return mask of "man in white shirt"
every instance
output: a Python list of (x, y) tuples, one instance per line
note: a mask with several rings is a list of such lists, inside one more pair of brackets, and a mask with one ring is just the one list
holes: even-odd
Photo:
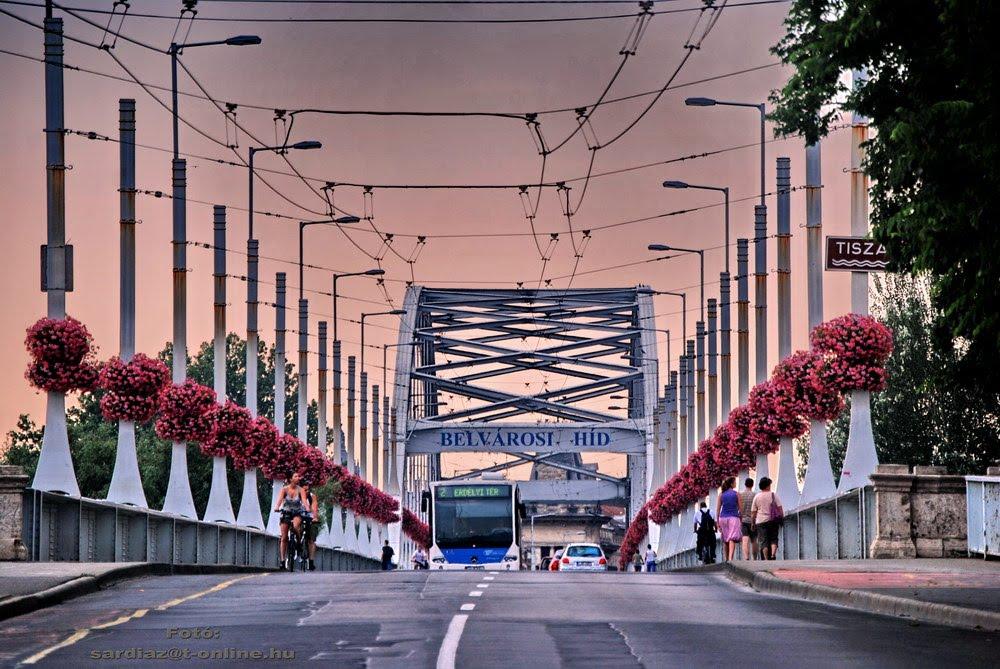
[(646, 569), (647, 572), (656, 572), (656, 560), (657, 554), (652, 548), (651, 544), (647, 544), (647, 548), (644, 555), (645, 559)]

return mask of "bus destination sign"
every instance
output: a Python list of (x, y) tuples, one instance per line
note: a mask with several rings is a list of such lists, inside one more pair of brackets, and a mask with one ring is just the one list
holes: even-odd
[(451, 486), (437, 486), (438, 499), (489, 498), (497, 498), (510, 497), (510, 486), (484, 485), (455, 485)]

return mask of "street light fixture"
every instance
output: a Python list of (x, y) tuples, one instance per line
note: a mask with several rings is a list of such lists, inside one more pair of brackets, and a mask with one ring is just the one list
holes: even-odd
[(362, 313), (360, 317), (360, 332), (361, 336), (360, 345), (360, 372), (364, 374), (365, 336), (365, 319), (369, 317), (391, 315), (405, 315), (407, 311), (399, 309), (392, 310), (378, 312)]
[(760, 204), (765, 206), (765, 132), (766, 108), (764, 103), (750, 103), (727, 101), (722, 101), (710, 98), (702, 97), (690, 97), (685, 100), (686, 106), (702, 107), (717, 106), (730, 106), (751, 108), (758, 109), (760, 117)]
[(347, 277), (360, 276), (381, 276), (385, 274), (385, 269), (376, 268), (358, 272), (340, 273), (334, 273), (332, 279), (333, 319), (333, 341), (339, 341), (338, 334), (338, 327), (337, 304), (338, 300), (337, 283), (338, 279)]
[[(699, 255), (700, 263), (700, 306), (701, 320), (704, 321), (704, 310), (705, 306), (704, 297), (704, 249), (692, 249), (661, 244), (649, 244), (647, 250), (656, 251), (675, 251), (683, 253), (694, 253)], [(686, 326), (685, 328), (685, 337), (686, 335)]]
[[(299, 296), (302, 300), (304, 287), (304, 228), (311, 225), (331, 224), (338, 225), (358, 223), (361, 219), (359, 217), (351, 215), (346, 215), (335, 219), (331, 218), (312, 221), (299, 221), (299, 234), (298, 238), (299, 246), (299, 261), (298, 265), (299, 273)], [(337, 336), (334, 336), (335, 341)]]
[(729, 188), (712, 186), (691, 184), (683, 181), (673, 181), (669, 180), (662, 183), (664, 188), (679, 189), (694, 189), (715, 191), (724, 193), (725, 211), (725, 264), (726, 272), (730, 272), (730, 209)]

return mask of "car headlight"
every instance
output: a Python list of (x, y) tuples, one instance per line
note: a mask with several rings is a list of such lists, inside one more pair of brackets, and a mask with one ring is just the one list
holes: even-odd
[(513, 562), (518, 560), (517, 556), (507, 555), (503, 557), (503, 562)]
[(432, 557), (432, 562), (441, 564), (446, 562), (446, 559), (443, 557), (434, 557), (433, 559)]

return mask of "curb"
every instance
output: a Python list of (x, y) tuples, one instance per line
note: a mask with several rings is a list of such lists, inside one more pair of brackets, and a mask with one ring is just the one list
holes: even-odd
[(165, 563), (149, 563), (151, 564), (130, 565), (108, 571), (98, 575), (88, 575), (80, 576), (41, 591), (0, 601), (0, 621), (49, 607), (71, 599), (95, 592), (122, 580), (152, 575), (160, 576), (238, 573), (259, 573), (277, 571), (269, 568), (231, 565), (173, 565)]
[(840, 588), (779, 578), (766, 571), (746, 570), (726, 562), (724, 571), (730, 580), (746, 585), (760, 592), (847, 608), (870, 613), (909, 619), (939, 625), (977, 630), (1000, 631), (1000, 613), (973, 609), (947, 604), (928, 602), (861, 590)]

